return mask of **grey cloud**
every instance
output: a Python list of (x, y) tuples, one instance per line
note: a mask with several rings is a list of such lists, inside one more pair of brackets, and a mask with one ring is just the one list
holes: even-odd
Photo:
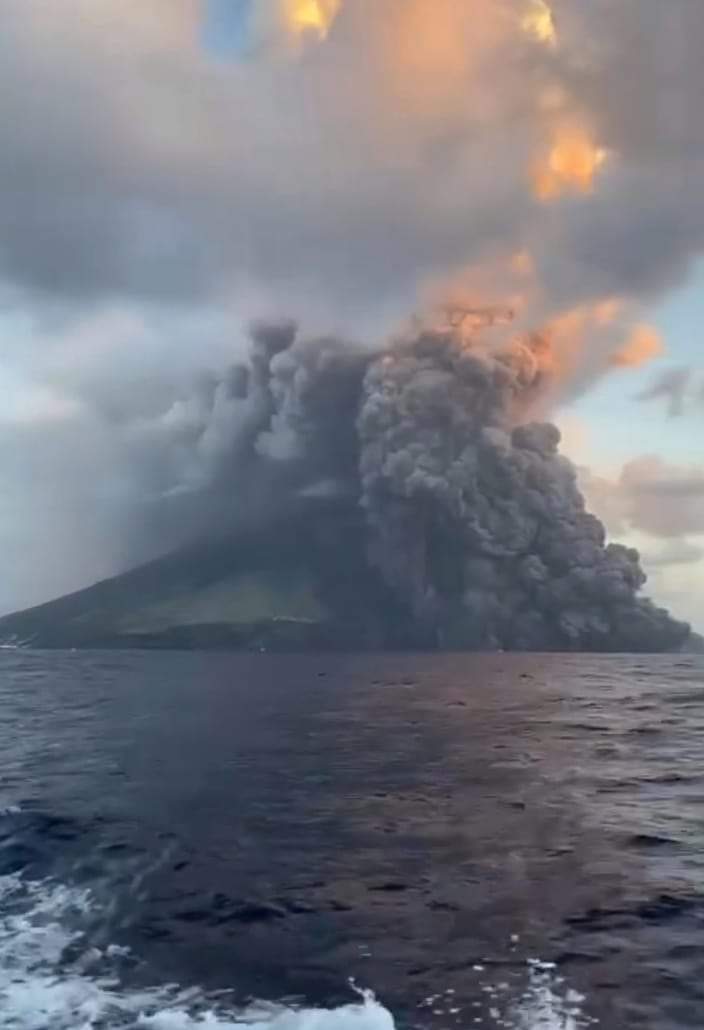
[(631, 523), (636, 527), (657, 536), (671, 537), (704, 532), (704, 469), (674, 467), (657, 458), (647, 456), (630, 462), (624, 467), (621, 478), (621, 485), (628, 499)]
[[(626, 0), (616, 6), (608, 0), (592, 0), (588, 3), (555, 2), (557, 21), (569, 45), (555, 57), (560, 65), (559, 79), (569, 83), (595, 126), (595, 134), (613, 156), (605, 167), (594, 204), (573, 206), (561, 220), (556, 240), (550, 235), (545, 248), (549, 270), (565, 289), (585, 289), (652, 295), (681, 281), (702, 246), (704, 215), (699, 186), (704, 165), (704, 128), (699, 110), (704, 82), (698, 55), (704, 46), (704, 8), (687, 0), (665, 5), (656, 0)], [(563, 253), (571, 255), (566, 265), (559, 261)]]
[(637, 395), (637, 399), (641, 401), (664, 400), (668, 417), (679, 417), (683, 415), (699, 414), (704, 408), (704, 381), (695, 369), (687, 367), (666, 369), (656, 376), (650, 386)]
[(657, 569), (675, 566), (696, 564), (704, 559), (704, 548), (685, 539), (671, 541), (663, 548), (643, 553), (643, 561), (645, 566), (650, 569)]
[[(612, 293), (645, 298), (653, 297), (681, 283), (688, 273), (692, 259), (701, 251), (704, 234), (704, 210), (698, 195), (682, 190), (677, 170), (671, 167), (644, 170), (636, 169), (615, 169), (610, 183), (607, 171), (599, 197), (594, 204), (574, 206), (557, 229), (540, 244), (543, 274), (559, 295), (575, 298), (582, 293), (589, 297)], [(703, 161), (691, 173), (698, 177), (704, 169)], [(566, 263), (560, 260), (561, 253), (570, 255)]]
[[(369, 0), (345, 8), (328, 41), (299, 61), (264, 56), (226, 66), (209, 61), (198, 45), (198, 8), (188, 0), (156, 1), (131, 14), (114, 0), (101, 4), (101, 17), (83, 0), (56, 5), (27, 0), (7, 9), (0, 49), (0, 185), (1, 268), (10, 282), (78, 301), (123, 296), (185, 301), (258, 285), (272, 296), (281, 287), (308, 301), (321, 292), (350, 322), (360, 302), (381, 310), (393, 300), (397, 312), (413, 302), (419, 282), (444, 275), (500, 249), (526, 244), (536, 251), (550, 301), (577, 302), (605, 292), (641, 295), (679, 280), (704, 239), (704, 214), (697, 187), (704, 146), (699, 117), (689, 119), (686, 144), (674, 148), (672, 115), (651, 116), (652, 97), (670, 96), (670, 105), (692, 101), (702, 83), (697, 39), (704, 34), (704, 14), (685, 0), (671, 0), (666, 19), (648, 2), (623, 2), (617, 14), (598, 3), (588, 15), (575, 0), (556, 5), (565, 40), (557, 56), (525, 41), (518, 29), (495, 49), (500, 75), (467, 4), (441, 0), (437, 19), (480, 63), (450, 49), (446, 64), (410, 54), (404, 105), (398, 90), (405, 69), (384, 66), (390, 33), (405, 31), (410, 5), (388, 0), (383, 17)], [(584, 113), (616, 154), (595, 195), (546, 207), (529, 196), (530, 164), (549, 144), (538, 108), (543, 87), (560, 82), (573, 111)], [(635, 37), (677, 59), (679, 89), (671, 97), (671, 64), (643, 62), (633, 44)], [(482, 10), (487, 25), (516, 7), (502, 0), (485, 0)], [(677, 51), (679, 18), (686, 19), (686, 47)]]
[(625, 464), (617, 480), (613, 481), (593, 475), (587, 470), (580, 470), (580, 481), (591, 504), (606, 522), (612, 532), (623, 534), (633, 529), (659, 538), (670, 539), (704, 533), (704, 468), (672, 465), (653, 455), (644, 455)]
[(673, 368), (661, 372), (654, 380), (651, 385), (637, 395), (637, 399), (643, 401), (662, 399), (666, 401), (668, 417), (678, 417), (684, 413), (693, 377), (693, 371), (689, 368)]

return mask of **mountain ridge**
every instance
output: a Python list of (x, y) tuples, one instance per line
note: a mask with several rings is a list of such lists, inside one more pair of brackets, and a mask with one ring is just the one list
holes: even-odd
[(314, 519), (305, 504), (279, 521), (196, 540), (170, 553), (66, 595), (0, 618), (0, 642), (44, 648), (99, 647), (149, 647), (261, 649), (358, 648), (408, 645), (411, 639), (410, 618), (373, 570), (355, 559), (363, 545), (361, 521), (344, 518), (333, 502), (322, 512), (318, 501)]
[[(313, 502), (304, 501), (281, 517), (196, 539), (174, 551), (82, 589), (0, 618), (0, 645), (42, 648), (133, 648), (269, 650), (466, 650), (462, 638), (444, 637), (415, 617), (365, 558), (367, 542), (362, 512), (351, 514), (348, 505), (317, 499)], [(704, 654), (704, 638), (692, 632), (680, 650)]]

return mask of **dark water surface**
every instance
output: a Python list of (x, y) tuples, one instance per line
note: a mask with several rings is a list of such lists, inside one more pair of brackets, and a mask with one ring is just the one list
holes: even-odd
[[(569, 1030), (598, 1024), (606, 1029), (704, 1027), (704, 659), (684, 656), (293, 656), (153, 653), (5, 653), (0, 660), (0, 1026), (28, 1030), (149, 1026), (160, 1030), (270, 1023), (283, 1030), (389, 1030), (396, 1027), (512, 1027), (521, 1030)], [(377, 999), (356, 994), (350, 979)]]

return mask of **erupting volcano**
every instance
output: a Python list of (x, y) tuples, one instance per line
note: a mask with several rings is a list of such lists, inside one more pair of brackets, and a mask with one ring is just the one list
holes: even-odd
[[(586, 511), (572, 464), (559, 453), (560, 433), (552, 423), (531, 420), (550, 387), (552, 363), (549, 342), (537, 335), (490, 338), (496, 312), (459, 311), (445, 326), (420, 328), (381, 349), (363, 348), (333, 338), (299, 339), (293, 324), (259, 325), (253, 330), (251, 355), (202, 392), (190, 417), (190, 432), (217, 453), (209, 482), (198, 487), (215, 512), (204, 543), (135, 573), (1, 623), (5, 636), (39, 643), (201, 642), (269, 646), (398, 646), (478, 649), (651, 651), (676, 649), (688, 639), (689, 629), (638, 593), (646, 580), (636, 550), (610, 543), (599, 520)], [(262, 589), (251, 578), (275, 572), (278, 584), (265, 611), (246, 610)], [(156, 622), (148, 606), (138, 615), (145, 583), (155, 592)], [(247, 513), (238, 526), (224, 527), (223, 512)], [(301, 594), (307, 594), (308, 611), (301, 617)]]

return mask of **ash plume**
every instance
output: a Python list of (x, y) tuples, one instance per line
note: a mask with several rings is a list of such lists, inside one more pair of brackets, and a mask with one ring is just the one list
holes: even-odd
[(539, 339), (484, 341), (482, 333), (451, 326), (418, 330), (385, 348), (371, 350), (333, 339), (299, 339), (292, 325), (258, 325), (253, 332), (250, 362), (224, 377), (230, 385), (227, 420), (214, 400), (203, 421), (197, 446), (212, 436), (215, 423), (232, 433), (217, 446), (222, 459), (210, 475), (237, 484), (245, 505), (252, 490), (263, 499), (259, 511), (270, 513), (272, 535), (287, 509), (305, 500), (312, 520), (334, 500), (344, 516), (363, 520), (367, 547), (358, 560), (380, 575), (409, 614), (419, 645), (486, 649), (665, 650), (680, 646), (690, 630), (639, 594), (646, 580), (636, 550), (606, 541), (604, 526), (586, 510), (571, 463), (559, 453), (560, 431), (551, 423), (530, 421), (547, 386), (544, 345)]
[[(193, 536), (267, 518), (294, 496), (314, 506), (336, 497), (373, 523), (379, 512), (375, 495), (361, 507), (361, 410), (371, 410), (372, 356), (340, 344), (336, 336), (385, 340), (407, 313), (443, 302), (507, 306), (523, 332), (538, 325), (552, 341), (552, 367), (540, 365), (540, 387), (519, 391), (492, 431), (510, 435), (515, 426), (559, 412), (607, 374), (625, 381), (666, 347), (651, 323), (655, 305), (694, 274), (704, 247), (704, 121), (702, 117), (704, 6), (699, 0), (288, 0), (64, 0), (5, 3), (0, 40), (0, 275), (3, 403), (0, 407), (0, 544), (4, 558), (0, 612), (38, 603), (163, 554)], [(315, 332), (332, 330), (335, 338), (313, 344), (293, 338), (291, 326), (265, 329), (247, 357), (237, 328), (258, 313), (294, 313)], [(695, 375), (686, 386), (669, 380), (652, 393), (676, 410), (699, 411), (701, 386)], [(677, 593), (697, 620), (696, 585)], [(511, 438), (508, 454), (529, 453)], [(468, 486), (454, 489), (469, 504)]]

